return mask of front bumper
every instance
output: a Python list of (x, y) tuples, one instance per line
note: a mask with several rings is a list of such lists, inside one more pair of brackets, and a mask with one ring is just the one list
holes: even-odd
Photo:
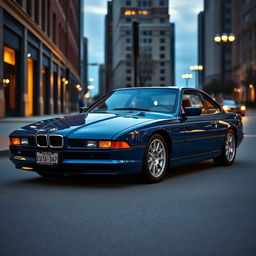
[(78, 174), (125, 174), (140, 173), (142, 168), (145, 147), (136, 147), (128, 149), (116, 150), (73, 150), (68, 149), (56, 150), (51, 150), (51, 152), (59, 152), (59, 164), (55, 165), (41, 165), (36, 163), (36, 151), (40, 152), (49, 151), (49, 149), (44, 149), (15, 146), (10, 146), (10, 159), (15, 165), (16, 169), (23, 169), (24, 167), (28, 170), (42, 173), (63, 174), (71, 175)]

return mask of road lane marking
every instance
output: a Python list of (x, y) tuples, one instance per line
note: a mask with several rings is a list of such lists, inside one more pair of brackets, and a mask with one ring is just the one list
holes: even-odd
[(252, 138), (256, 137), (256, 134), (245, 134), (244, 137)]

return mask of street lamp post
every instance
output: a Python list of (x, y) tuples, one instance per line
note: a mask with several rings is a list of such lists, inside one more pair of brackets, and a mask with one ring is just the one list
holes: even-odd
[(204, 67), (201, 65), (191, 65), (189, 68), (190, 70), (195, 72), (196, 84), (196, 88), (198, 88), (199, 73), (199, 72), (203, 70)]
[[(225, 72), (225, 58), (226, 50), (225, 52), (226, 46), (227, 45), (233, 43), (236, 39), (235, 35), (231, 33), (230, 34), (224, 33), (222, 34), (216, 34), (214, 38), (214, 42), (219, 45), (221, 45), (221, 52), (222, 60), (221, 58), (222, 64), (222, 72), (221, 76), (224, 84), (226, 79)], [(224, 94), (222, 89), (222, 96), (222, 98)]]
[(186, 83), (186, 87), (188, 87), (188, 82), (190, 78), (191, 80), (193, 76), (192, 75), (192, 74), (185, 73), (187, 74), (183, 74), (181, 75), (182, 79), (185, 79)]

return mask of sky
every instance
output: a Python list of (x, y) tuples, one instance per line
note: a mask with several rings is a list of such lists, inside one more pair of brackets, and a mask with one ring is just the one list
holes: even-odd
[[(184, 73), (191, 73), (188, 66), (199, 64), (197, 61), (197, 16), (199, 12), (203, 10), (203, 0), (169, 0), (170, 18), (170, 22), (174, 22), (176, 27), (175, 35), (176, 43), (175, 41), (176, 61), (176, 86), (185, 86), (185, 81), (180, 77)], [(84, 36), (88, 38), (88, 51), (89, 49), (88, 58), (89, 63), (93, 63), (104, 64), (104, 19), (107, 12), (107, 0), (84, 0), (85, 5), (84, 8)], [(89, 84), (96, 86), (92, 93), (97, 95), (98, 79), (98, 66), (89, 66), (88, 70), (89, 72), (89, 77), (95, 80)], [(193, 73), (193, 77), (189, 82), (189, 86), (195, 87), (195, 74)]]

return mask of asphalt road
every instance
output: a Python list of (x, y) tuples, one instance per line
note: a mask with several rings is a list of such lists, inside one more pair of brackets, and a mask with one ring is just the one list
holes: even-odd
[(238, 150), (236, 162), (232, 167), (215, 167), (210, 160), (177, 168), (169, 173), (163, 182), (151, 185), (139, 184), (133, 177), (87, 177), (48, 179), (39, 177), (35, 174), (14, 169), (7, 157), (0, 156), (0, 255), (6, 256), (11, 255), (98, 255), (186, 255), (219, 255), (244, 255), (256, 256), (256, 166), (255, 162), (256, 154), (256, 114), (249, 114), (244, 120), (246, 137)]

